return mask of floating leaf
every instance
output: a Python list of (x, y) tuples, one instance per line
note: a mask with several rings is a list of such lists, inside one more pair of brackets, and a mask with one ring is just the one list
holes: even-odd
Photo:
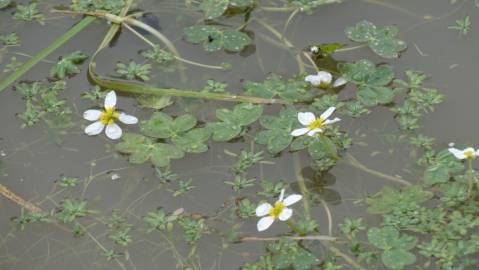
[(416, 256), (408, 251), (416, 246), (417, 241), (416, 237), (406, 235), (400, 236), (399, 231), (393, 227), (388, 226), (380, 228), (371, 228), (368, 232), (368, 241), (378, 248), (384, 250), (381, 256), (383, 264), (390, 269), (402, 269), (406, 266), (412, 264), (416, 261)]
[(10, 5), (11, 1), (12, 0), (0, 0), (0, 9), (4, 8)]
[(184, 156), (184, 152), (174, 145), (162, 143), (155, 143), (150, 139), (144, 136), (138, 134), (126, 133), (122, 138), (122, 142), (116, 145), (115, 148), (118, 151), (129, 155), (129, 162), (135, 164), (140, 164), (146, 162), (147, 160), (151, 160), (152, 164), (158, 167), (165, 167), (169, 165), (171, 159), (179, 159)]
[(405, 188), (404, 190), (397, 190), (393, 188), (389, 187), (385, 187), (379, 192), (373, 196), (365, 200), (369, 206), (367, 210), (369, 213), (376, 214), (385, 214), (390, 212), (398, 207), (404, 207), (407, 205), (415, 204), (418, 205), (423, 203), (433, 197), (433, 193), (424, 190), (419, 186), (416, 185)]
[(284, 107), (280, 112), (278, 117), (270, 116), (264, 116), (260, 119), (260, 123), (266, 130), (261, 131), (257, 134), (255, 139), (257, 143), (266, 145), (269, 152), (273, 154), (276, 154), (288, 147), (292, 140), (291, 132), (293, 128), (297, 122), (297, 112), (293, 109), (288, 107)]
[(209, 139), (211, 135), (211, 131), (206, 128), (196, 128), (198, 129), (193, 129), (189, 131), (183, 135), (172, 139), (173, 143), (184, 151), (190, 153), (200, 153), (208, 151), (208, 146), (205, 142)]
[(386, 104), (391, 102), (394, 97), (394, 93), (392, 89), (386, 86), (394, 79), (394, 73), (391, 67), (385, 65), (377, 66), (371, 61), (363, 59), (354, 63), (347, 63), (341, 66), (341, 70), (344, 76), (348, 81), (357, 85), (358, 89), (357, 97), (365, 106), (374, 106), (378, 104)]
[(200, 7), (204, 13), (206, 19), (207, 19), (211, 20), (221, 16), (226, 10), (228, 7), (230, 1), (228, 0), (203, 0), (201, 4), (200, 3)]
[(399, 31), (397, 27), (393, 26), (388, 26), (378, 29), (375, 25), (368, 21), (365, 20), (358, 23), (354, 26), (346, 28), (345, 32), (348, 38), (354, 41), (362, 43), (367, 43), (372, 50), (377, 54), (385, 58), (397, 58), (399, 55), (399, 53), (407, 48), (407, 44), (403, 41), (396, 38)]
[(270, 99), (278, 96), (283, 99), (295, 102), (300, 102), (307, 101), (311, 100), (313, 96), (309, 90), (308, 84), (304, 80), (294, 79), (289, 80), (285, 82), (282, 79), (280, 75), (273, 74), (268, 76), (263, 83), (260, 83), (248, 81), (244, 84), (245, 95), (249, 96), (253, 96)]
[(272, 261), (275, 267), (274, 269), (284, 269), (307, 270), (311, 269), (320, 262), (313, 254), (296, 243), (297, 242), (282, 240), (276, 244), (272, 244), (268, 247), (269, 251), (273, 253), (272, 257)]
[(222, 49), (229, 51), (235, 52), (239, 52), (243, 50), (245, 46), (249, 45), (252, 41), (249, 36), (237, 30), (231, 28), (209, 25), (197, 25), (183, 29), (186, 36), (186, 40), (191, 43), (196, 44), (202, 43), (205, 50), (209, 52), (213, 52)]
[(238, 136), (243, 130), (243, 128), (251, 124), (257, 120), (261, 115), (263, 111), (263, 107), (259, 105), (247, 104), (245, 103), (236, 105), (233, 110), (223, 109), (217, 109), (216, 114), (217, 118), (223, 122), (208, 123), (208, 128), (212, 129), (213, 135), (213, 140), (218, 141), (228, 141)]
[(196, 126), (197, 121), (195, 117), (189, 114), (182, 115), (174, 119), (166, 113), (160, 112), (155, 112), (148, 121), (141, 121), (140, 127), (141, 133), (150, 137), (159, 138), (165, 139), (178, 136)]
[(442, 150), (444, 151), (439, 152), (431, 163), (429, 167), (427, 167), (424, 173), (423, 181), (427, 186), (431, 186), (438, 183), (443, 183), (448, 181), (451, 174), (460, 172), (464, 169), (464, 165), (459, 161), (447, 150)]
[(59, 61), (53, 66), (50, 72), (50, 76), (57, 79), (63, 79), (69, 76), (72, 76), (81, 72), (77, 65), (82, 63), (89, 57), (80, 51), (76, 51), (66, 56), (61, 57)]

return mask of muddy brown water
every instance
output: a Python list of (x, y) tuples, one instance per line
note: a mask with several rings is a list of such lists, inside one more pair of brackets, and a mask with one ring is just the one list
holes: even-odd
[[(174, 232), (174, 249), (159, 233), (146, 234), (142, 216), (160, 206), (169, 211), (182, 207), (189, 212), (211, 215), (236, 194), (222, 182), (233, 178), (229, 168), (236, 160), (225, 153), (224, 149), (234, 152), (250, 148), (250, 142), (215, 143), (207, 153), (199, 155), (187, 155), (185, 159), (174, 161), (172, 169), (184, 179), (192, 178), (195, 188), (184, 196), (173, 197), (168, 189), (176, 188), (176, 183), (158, 189), (158, 181), (150, 164), (132, 166), (113, 150), (114, 143), (103, 136), (89, 137), (83, 134), (84, 123), (80, 113), (96, 104), (79, 96), (90, 87), (83, 64), (82, 73), (69, 80), (64, 96), (73, 106), (75, 126), (59, 137), (43, 124), (23, 129), (16, 114), (23, 111), (24, 101), (10, 88), (0, 93), (0, 148), (2, 167), (0, 182), (25, 198), (40, 204), (43, 209), (50, 211), (65, 197), (88, 199), (89, 208), (100, 211), (99, 217), (109, 216), (115, 209), (133, 225), (133, 241), (123, 259), (126, 269), (177, 269), (176, 251), (186, 257), (189, 249)], [(438, 147), (446, 147), (449, 142), (479, 145), (477, 118), (479, 90), (476, 83), (479, 54), (478, 9), (473, 1), (465, 1), (452, 5), (446, 0), (424, 0), (376, 1), (346, 0), (341, 4), (323, 6), (311, 15), (298, 15), (292, 21), (285, 35), (298, 49), (313, 43), (344, 42), (353, 45), (344, 35), (344, 28), (366, 18), (377, 25), (398, 25), (401, 37), (410, 46), (398, 60), (389, 61), (400, 79), (406, 69), (420, 70), (432, 76), (427, 85), (438, 89), (447, 96), (444, 102), (422, 120), (421, 133), (437, 138)], [(255, 22), (248, 29), (256, 33), (255, 50), (246, 55), (222, 53), (205, 54), (200, 47), (183, 42), (182, 29), (197, 22), (202, 14), (186, 10), (180, 1), (141, 1), (138, 7), (147, 9), (158, 16), (161, 31), (173, 41), (184, 58), (210, 64), (231, 63), (233, 70), (226, 72), (190, 67), (186, 71), (188, 81), (182, 81), (176, 73), (165, 73), (155, 70), (151, 84), (201, 89), (209, 78), (229, 83), (229, 89), (240, 89), (243, 80), (261, 81), (272, 72), (288, 77), (296, 75), (298, 68), (291, 53), (260, 38), (260, 34), (272, 35)], [(13, 228), (9, 218), (20, 214), (20, 207), (1, 197), (0, 202), (0, 269), (13, 270), (48, 269), (119, 269), (117, 263), (106, 261), (101, 251), (91, 238), (85, 236), (77, 238), (53, 225), (33, 225), (22, 233)], [(388, 108), (378, 108), (359, 120), (344, 119), (340, 129), (351, 134), (355, 145), (348, 151), (369, 168), (414, 181), (418, 179), (413, 170), (414, 161), (409, 155), (405, 142), (397, 140), (398, 128)], [(347, 217), (363, 216), (369, 224), (375, 224), (378, 218), (366, 215), (363, 207), (354, 202), (376, 192), (383, 186), (394, 184), (351, 166), (346, 162), (340, 162), (331, 172), (327, 198), (335, 226)], [(35, 23), (23, 23), (12, 20), (10, 9), (0, 11), (0, 33), (16, 31), (23, 45), (7, 49), (9, 53), (1, 52), (0, 71), (8, 63), (12, 52), (34, 54), (70, 28), (79, 19), (49, 14), (45, 27)], [(224, 244), (215, 232), (202, 238), (199, 244), (199, 257), (193, 258), (195, 269), (237, 269), (245, 262), (255, 260), (263, 251), (259, 243)], [(114, 46), (102, 52), (97, 61), (99, 73), (113, 75), (116, 61), (142, 60), (137, 52), (148, 46), (127, 31), (123, 31)], [(108, 29), (106, 22), (98, 20), (46, 59), (53, 61), (62, 55), (78, 50), (92, 54)], [(286, 152), (276, 158), (266, 154), (264, 159), (275, 163), (259, 165), (250, 170), (249, 176), (265, 179), (294, 182), (295, 176), (291, 155)], [(182, 100), (172, 110), (190, 111), (207, 119), (214, 114), (213, 106), (228, 106), (232, 104)], [(91, 234), (108, 249), (115, 246), (107, 236), (103, 218), (87, 220)], [(62, 175), (84, 179), (95, 176), (89, 184), (84, 181), (77, 187), (58, 194), (55, 182)], [(145, 120), (152, 111), (139, 108), (134, 100), (128, 97), (120, 97), (118, 107)], [(472, 29), (468, 35), (461, 37), (447, 27), (466, 15), (471, 17)], [(338, 55), (343, 60), (366, 58), (379, 62), (385, 61), (364, 48)], [(265, 20), (279, 30), (289, 14), (258, 12), (253, 15)], [(43, 80), (52, 64), (42, 62), (21, 78), (28, 80)], [(312, 215), (319, 222), (321, 233), (327, 233), (327, 219), (323, 206), (313, 206)], [(242, 231), (252, 236), (259, 236), (255, 229), (256, 218), (243, 223)], [(262, 236), (273, 236), (287, 229), (284, 224), (276, 224)], [(44, 12), (56, 4), (50, 1), (39, 5)], [(309, 164), (307, 156), (301, 156), (301, 164), (305, 169)], [(225, 231), (230, 225), (219, 222), (218, 228)], [(19, 61), (27, 61), (26, 57), (15, 55)], [(254, 194), (257, 190), (246, 190), (245, 195)], [(112, 181), (112, 174), (118, 174), (120, 178)], [(0, 80), (6, 78), (7, 73), (0, 73)], [(264, 150), (261, 146), (255, 145), (256, 150)], [(137, 127), (129, 127), (130, 131), (137, 131)]]

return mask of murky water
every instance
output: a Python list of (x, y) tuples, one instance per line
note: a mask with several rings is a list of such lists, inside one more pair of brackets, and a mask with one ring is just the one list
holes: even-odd
[[(124, 262), (126, 269), (181, 269), (175, 257), (179, 254), (187, 258), (189, 249), (182, 241), (168, 242), (163, 234), (147, 232), (141, 217), (161, 205), (169, 212), (181, 207), (190, 212), (210, 216), (218, 214), (217, 228), (227, 230), (230, 212), (221, 212), (221, 206), (230, 204), (235, 195), (223, 182), (232, 178), (229, 167), (237, 160), (225, 153), (224, 149), (237, 153), (242, 149), (250, 149), (250, 142), (216, 143), (206, 154), (192, 155), (173, 163), (172, 170), (180, 174), (181, 179), (193, 179), (194, 189), (183, 196), (173, 197), (169, 190), (176, 188), (177, 182), (160, 187), (153, 168), (149, 165), (133, 166), (113, 150), (114, 143), (103, 136), (89, 137), (83, 134), (84, 123), (80, 114), (94, 103), (80, 98), (80, 94), (91, 87), (86, 76), (86, 65), (82, 65), (82, 73), (69, 80), (64, 96), (74, 107), (75, 127), (60, 135), (41, 123), (31, 128), (22, 129), (17, 114), (23, 111), (24, 103), (19, 94), (9, 89), (0, 94), (0, 123), (1, 183), (50, 212), (65, 197), (88, 199), (88, 207), (108, 216), (115, 210), (133, 225), (133, 242), (128, 248)], [(348, 42), (343, 32), (345, 28), (365, 18), (377, 25), (397, 25), (401, 31), (400, 38), (408, 42), (410, 48), (393, 65), (399, 78), (405, 69), (420, 70), (432, 76), (427, 85), (438, 89), (447, 97), (435, 112), (424, 117), (422, 132), (436, 137), (439, 145), (445, 147), (451, 141), (478, 144), (477, 135), (479, 131), (476, 114), (479, 91), (476, 84), (479, 34), (475, 27), (479, 17), (473, 0), (452, 5), (446, 0), (426, 0), (376, 1), (346, 0), (343, 4), (323, 6), (312, 15), (297, 15), (286, 30), (286, 37), (299, 49), (313, 43)], [(258, 23), (253, 23), (248, 29), (255, 32), (255, 50), (241, 56), (222, 52), (206, 55), (200, 47), (186, 43), (182, 38), (182, 28), (196, 23), (201, 14), (188, 12), (180, 1), (152, 1), (141, 1), (138, 8), (146, 8), (158, 16), (161, 31), (173, 41), (184, 58), (210, 64), (230, 63), (234, 69), (227, 72), (188, 67), (186, 81), (182, 81), (177, 73), (165, 73), (155, 70), (151, 84), (184, 88), (201, 89), (209, 78), (229, 83), (229, 89), (240, 89), (243, 80), (262, 81), (268, 73), (277, 73), (287, 77), (296, 75), (299, 70), (291, 53), (268, 42), (261, 35), (276, 39)], [(34, 225), (24, 232), (16, 231), (9, 218), (21, 214), (18, 206), (3, 198), (0, 202), (0, 269), (16, 270), (37, 269), (120, 269), (113, 261), (106, 261), (102, 251), (92, 237), (109, 249), (115, 245), (106, 235), (107, 229), (102, 219), (90, 219), (85, 223), (91, 235), (76, 238), (55, 225)], [(342, 130), (352, 135), (355, 145), (348, 151), (362, 163), (375, 170), (414, 181), (418, 178), (413, 172), (411, 159), (403, 141), (396, 137), (398, 129), (389, 108), (379, 108), (359, 120), (344, 119)], [(347, 161), (342, 161), (332, 170), (325, 197), (331, 210), (334, 226), (348, 216), (364, 216), (367, 222), (374, 223), (375, 217), (367, 216), (362, 206), (354, 202), (376, 192), (381, 186), (394, 184), (349, 165)], [(56, 15), (48, 19), (46, 25), (19, 23), (10, 19), (11, 10), (2, 10), (0, 14), (0, 33), (16, 31), (22, 40), (22, 46), (10, 48), (6, 54), (0, 53), (0, 70), (8, 63), (12, 52), (34, 54), (72, 26), (79, 19)], [(252, 261), (262, 253), (261, 246), (256, 243), (225, 244), (214, 230), (199, 241), (199, 256), (186, 260), (184, 265), (195, 265), (196, 269), (237, 269), (246, 261)], [(99, 74), (114, 75), (115, 62), (132, 60), (143, 61), (137, 52), (148, 46), (127, 31), (123, 31), (113, 47), (103, 51), (97, 60)], [(88, 54), (94, 52), (109, 26), (102, 21), (97, 21), (47, 58), (52, 61), (63, 55), (79, 49)], [(296, 176), (290, 154), (284, 152), (279, 158), (265, 154), (265, 160), (275, 163), (255, 166), (248, 175), (259, 178), (295, 182)], [(167, 110), (188, 110), (207, 119), (214, 115), (214, 106), (230, 106), (224, 103), (214, 103), (187, 99)], [(462, 38), (446, 27), (468, 14), (473, 24), (472, 31)], [(138, 108), (134, 99), (123, 97), (118, 100), (121, 108), (143, 119), (149, 117), (151, 111)], [(253, 15), (263, 19), (280, 30), (289, 14), (258, 12)], [(346, 60), (368, 58), (377, 62), (384, 61), (364, 48), (339, 55)], [(40, 63), (21, 79), (44, 80), (51, 63)], [(80, 186), (63, 191), (55, 183), (62, 175), (81, 178)], [(324, 208), (319, 206), (312, 209), (312, 216), (318, 220), (322, 232), (326, 232), (328, 225)], [(255, 237), (256, 219), (250, 219), (241, 228)], [(279, 224), (263, 235), (274, 235), (286, 228)], [(309, 166), (307, 156), (301, 156), (302, 168)], [(55, 5), (40, 3), (41, 10), (46, 11)], [(22, 62), (29, 58), (15, 55)], [(7, 77), (7, 73), (0, 73), (0, 80)], [(116, 174), (121, 178), (113, 180), (112, 174)]]

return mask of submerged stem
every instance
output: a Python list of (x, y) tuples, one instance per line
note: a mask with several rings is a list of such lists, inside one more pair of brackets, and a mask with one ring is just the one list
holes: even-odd
[(369, 168), (359, 162), (355, 157), (348, 153), (346, 155), (349, 162), (352, 166), (364, 171), (368, 173), (382, 178), (388, 180), (408, 186), (412, 185), (411, 184), (410, 182), (398, 177), (389, 175)]
[(303, 197), (303, 201), (302, 199), (304, 210), (304, 214), (306, 218), (310, 219), (309, 195), (309, 192), (305, 184), (304, 178), (303, 177), (301, 173), (301, 165), (298, 153), (294, 152), (296, 153), (293, 153), (293, 163), (295, 176), (301, 193)]

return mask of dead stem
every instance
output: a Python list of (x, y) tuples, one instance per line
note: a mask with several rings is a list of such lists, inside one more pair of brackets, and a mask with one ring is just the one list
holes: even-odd
[(312, 235), (308, 236), (294, 236), (274, 237), (242, 237), (238, 240), (241, 242), (252, 241), (277, 241), (282, 239), (297, 240), (304, 240), (331, 241), (337, 241), (336, 237), (327, 236), (323, 235)]
[(27, 201), (13, 192), (5, 186), (1, 184), (0, 185), (0, 194), (4, 196), (4, 197), (17, 204), (24, 208), (30, 212), (35, 212), (35, 213), (39, 212), (43, 212), (40, 208), (32, 203)]

